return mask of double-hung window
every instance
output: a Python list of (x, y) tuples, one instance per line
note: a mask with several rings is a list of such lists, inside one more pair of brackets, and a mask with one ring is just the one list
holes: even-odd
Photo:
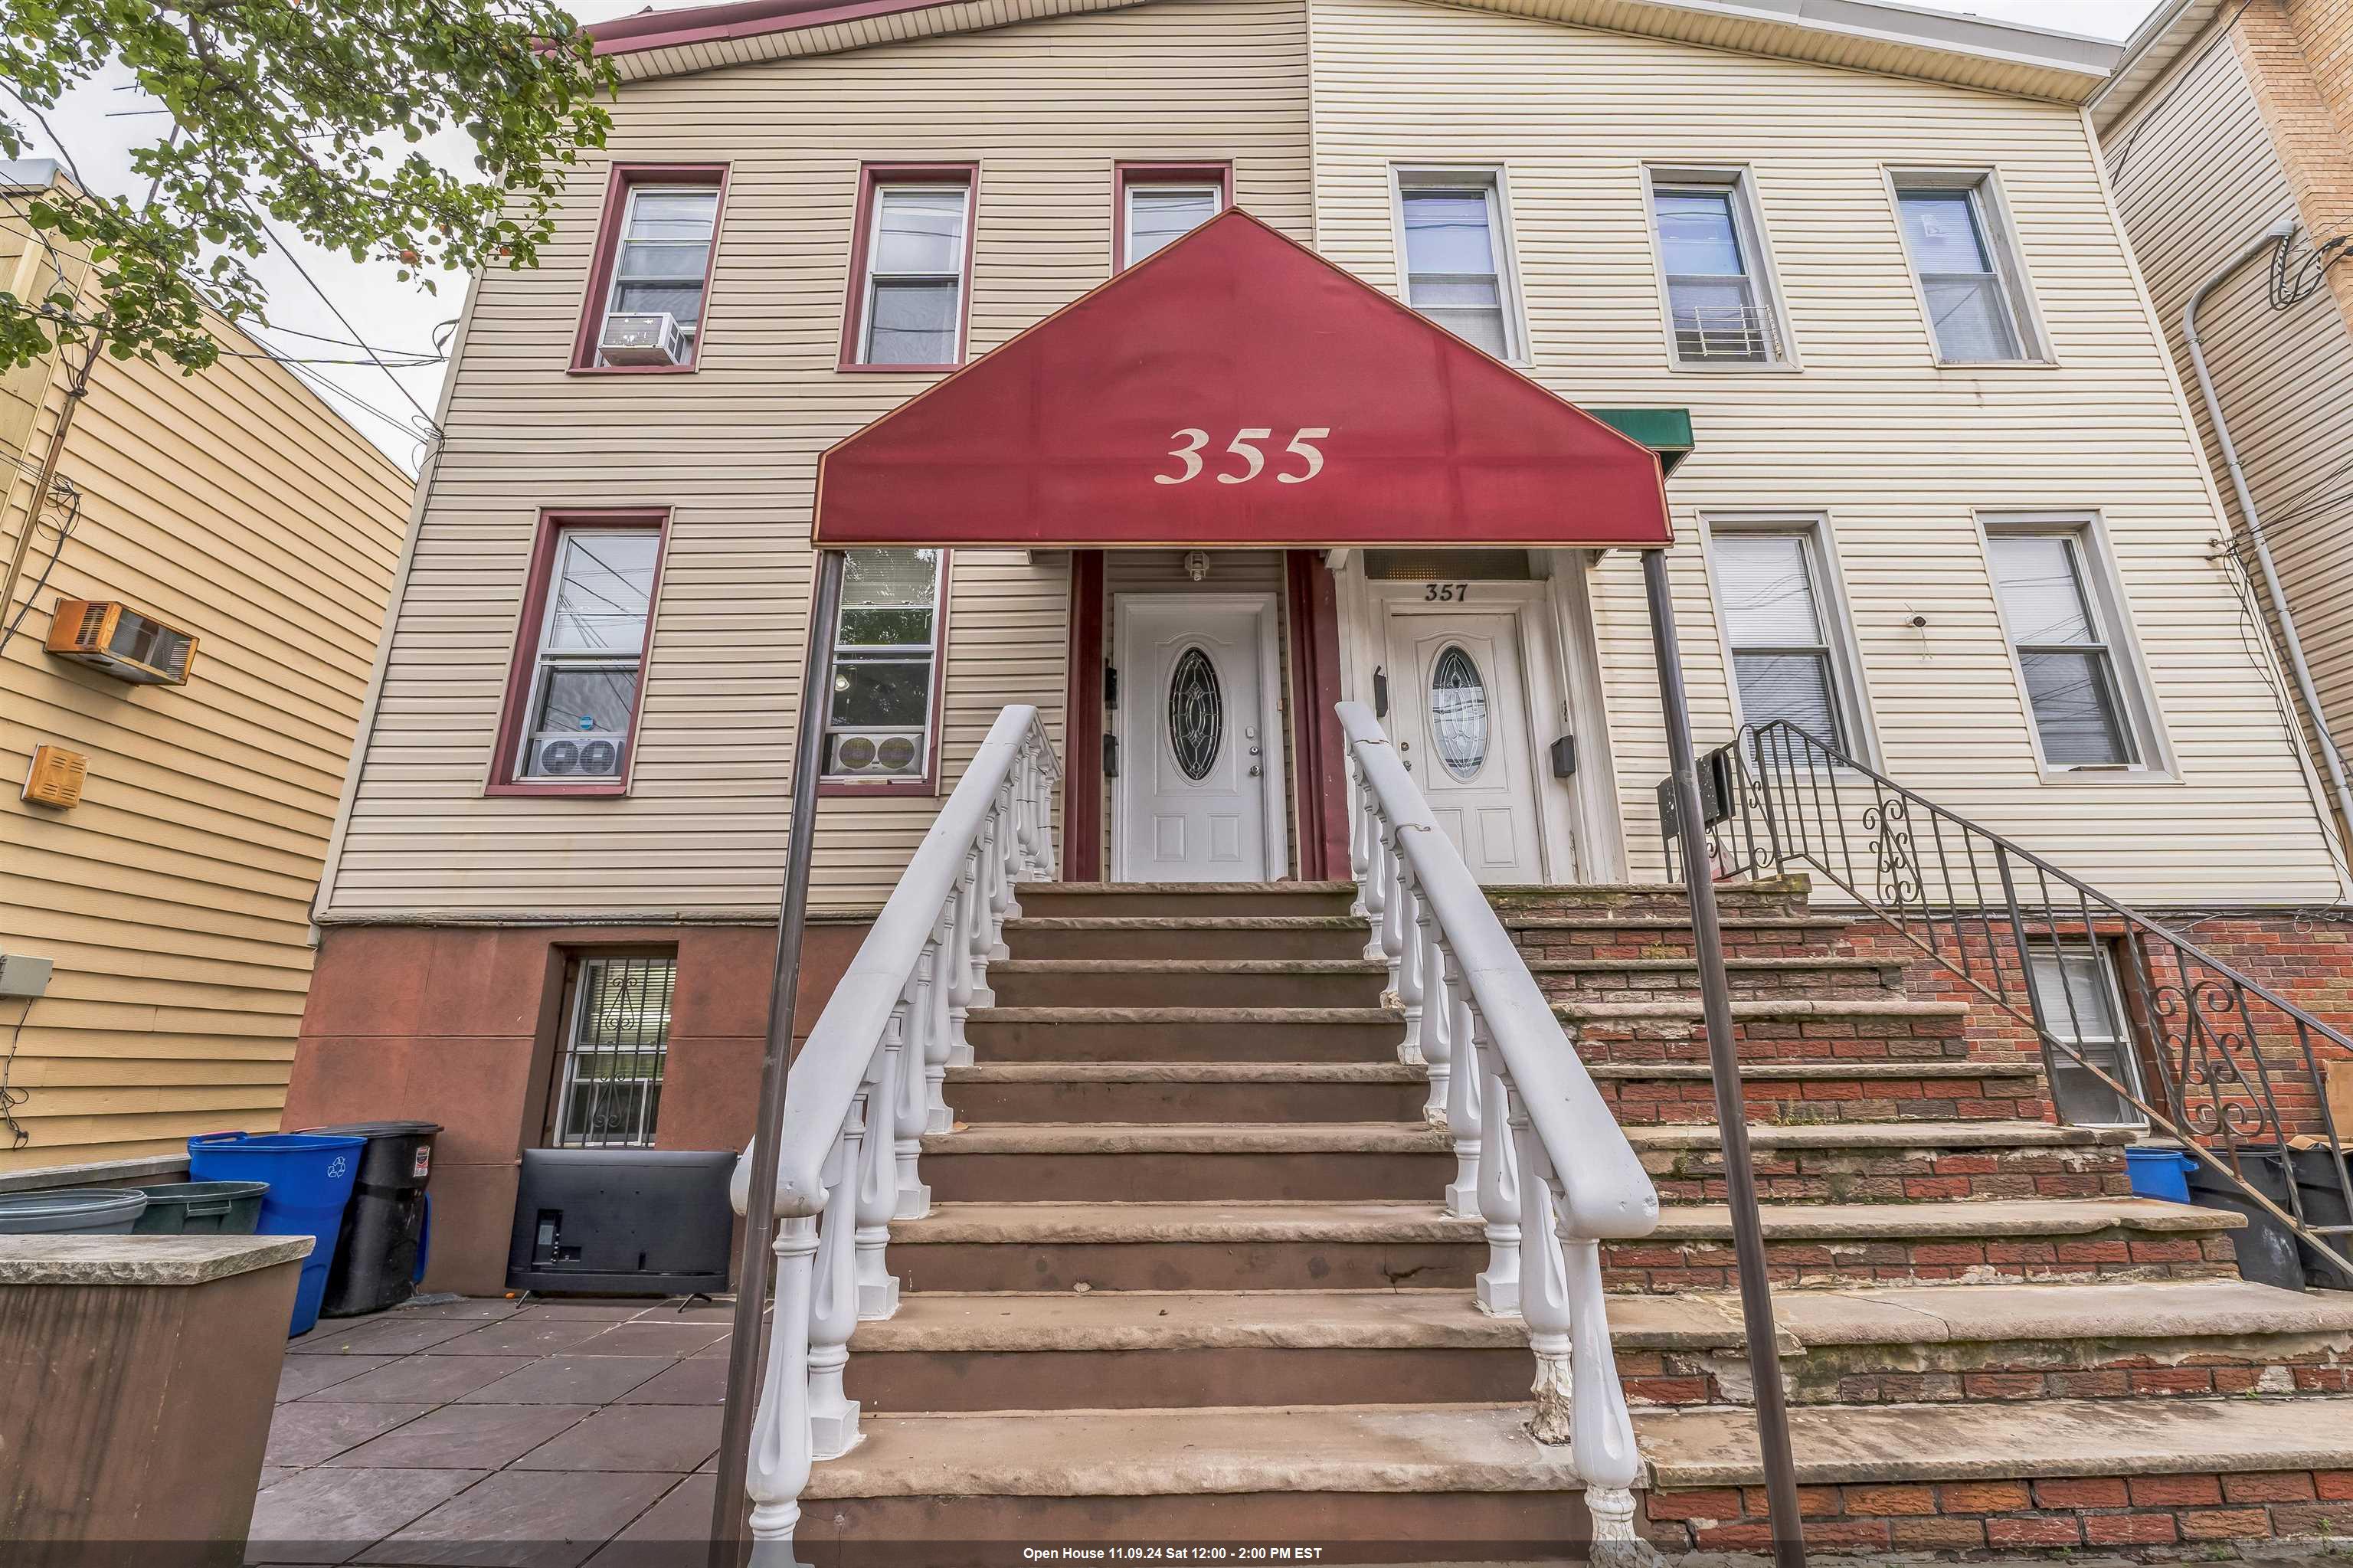
[(725, 171), (722, 165), (622, 165), (616, 168), (592, 269), (589, 295), (573, 358), (574, 369), (690, 370), (696, 364), (711, 279)]
[(2063, 1123), (2077, 1126), (2137, 1125), (2147, 1119), (2129, 1099), (2098, 1075), (2101, 1072), (2135, 1096), (2140, 1092), (2132, 1038), (2121, 1001), (2114, 960), (2105, 945), (2079, 942), (2047, 944), (2030, 938), (2030, 960), (2034, 999), (2043, 1029), (2058, 1045), (2048, 1053), (2048, 1079), (2053, 1102)]
[(658, 518), (549, 519), (526, 602), (539, 606), (538, 618), (523, 628), (526, 653), (510, 687), (511, 713), (502, 784), (617, 792), (628, 771), (662, 536)]
[(590, 957), (579, 960), (558, 1074), (557, 1100), (551, 1141), (556, 1147), (646, 1147), (655, 1141), (670, 1022), (677, 962), (670, 957)]
[(1498, 358), (1517, 359), (1524, 353), (1507, 262), (1508, 252), (1499, 178), (1493, 171), (1398, 170), (1398, 196), (1405, 262), (1406, 302), (1441, 326)]
[(1742, 721), (1756, 727), (1783, 719), (1822, 742), (1853, 755), (1856, 747), (1851, 704), (1841, 683), (1842, 649), (1834, 637), (1835, 603), (1830, 603), (1813, 527), (1730, 527), (1719, 525), (1710, 530), (1709, 557), (1733, 665)]
[(944, 553), (933, 549), (861, 549), (846, 552), (843, 589), (835, 645), (836, 670), (825, 744), (825, 778), (841, 781), (918, 781), (931, 775), (934, 740)]
[(2033, 334), (2021, 264), (2000, 213), (1990, 175), (1983, 174), (1899, 173), (1893, 179), (1903, 236), (1928, 316), (1939, 362), (1949, 364), (1999, 363), (2034, 360), (2042, 355)]
[(1121, 165), (1117, 171), (1118, 242), (1116, 261), (1119, 268), (1135, 264), (1208, 221), (1228, 205), (1229, 172), (1223, 165)]
[(1651, 186), (1652, 217), (1664, 275), (1672, 343), (1676, 362), (1683, 366), (1773, 365), (1784, 361), (1783, 336), (1746, 185), (1738, 173), (1673, 175), (1653, 170)]
[(2088, 528), (2001, 525), (1987, 530), (1991, 570), (2001, 615), (2022, 676), (2043, 760), (2052, 768), (2127, 768), (2143, 762), (2137, 695), (2128, 688), (2119, 665), (2112, 605), (2091, 555), (2092, 536)]
[(881, 366), (953, 366), (963, 359), (967, 303), (973, 183), (968, 170), (899, 175), (871, 170), (861, 254), (851, 364)]

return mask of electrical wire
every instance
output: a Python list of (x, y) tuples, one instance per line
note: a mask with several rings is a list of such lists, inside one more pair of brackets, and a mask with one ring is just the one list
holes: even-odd
[[(2305, 725), (2277, 673), (2274, 662), (2263, 655), (2269, 651), (2268, 619), (2257, 601), (2253, 585), (2238, 554), (2234, 539), (2217, 540), (2214, 559), (2226, 563), (2223, 576), (2231, 586), (2240, 612), (2237, 628), (2244, 652), (2274, 704), (2276, 712), (2287, 733), (2301, 739), (2305, 736)], [(2326, 851), (2341, 880), (2353, 881), (2353, 867), (2349, 867), (2325, 810), (2316, 800), (2312, 803)]]
[(11, 1150), (20, 1150), (32, 1140), (32, 1133), (18, 1121), (13, 1113), (30, 1098), (30, 1091), (13, 1086), (13, 1069), (25, 1027), (37, 998), (27, 996), (11, 1032), (9, 1043), (5, 1057), (0, 1057), (0, 1125), (4, 1125), (11, 1139)]
[[(83, 493), (69, 481), (59, 477), (53, 480), (50, 489), (52, 496), (69, 496), (70, 503), (67, 515), (57, 524), (57, 540), (38, 577), (27, 591), (24, 601), (4, 632), (0, 632), (0, 649), (5, 649), (10, 643), (37, 603), (60, 557), (64, 547), (79, 516)], [(37, 501), (28, 513), (27, 528), (37, 528), (40, 507)]]
[[(279, 248), (282, 255), (356, 342), (359, 336), (356, 329), (332, 298), (248, 198), (240, 197), (240, 202), (254, 217), (267, 238)], [(431, 415), (394, 372), (378, 358), (375, 362), (436, 438), (441, 433)]]

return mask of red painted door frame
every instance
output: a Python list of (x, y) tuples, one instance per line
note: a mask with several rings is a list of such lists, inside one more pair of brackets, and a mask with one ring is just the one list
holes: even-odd
[(1105, 635), (1104, 552), (1099, 549), (1071, 551), (1070, 576), (1070, 621), (1066, 682), (1066, 764), (1064, 772), (1061, 878), (1065, 881), (1090, 882), (1102, 879), (1103, 841), (1103, 783)]
[(1303, 880), (1333, 880), (1349, 875), (1349, 824), (1343, 741), (1334, 709), (1341, 695), (1335, 585), (1318, 551), (1293, 550), (1285, 552), (1285, 585), (1296, 758), (1293, 770), (1300, 874)]

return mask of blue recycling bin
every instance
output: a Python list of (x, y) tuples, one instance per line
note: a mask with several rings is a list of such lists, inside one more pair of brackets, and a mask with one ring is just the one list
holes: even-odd
[(261, 1181), (269, 1184), (262, 1200), (257, 1234), (311, 1234), (315, 1247), (302, 1264), (289, 1333), (290, 1338), (309, 1331), (317, 1321), (345, 1208), (354, 1186), (364, 1138), (344, 1135), (226, 1132), (189, 1138), (190, 1181)]
[(2152, 1142), (2129, 1146), (2125, 1152), (2131, 1190), (2135, 1194), (2182, 1203), (2190, 1202), (2188, 1174), (2198, 1163), (2173, 1145)]

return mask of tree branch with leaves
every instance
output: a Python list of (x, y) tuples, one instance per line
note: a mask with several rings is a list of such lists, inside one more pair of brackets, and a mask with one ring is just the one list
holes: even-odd
[[(89, 285), (22, 301), (0, 289), (0, 371), (33, 362), (60, 344), (98, 343), (115, 357), (163, 359), (195, 373), (218, 357), (206, 311), (237, 321), (261, 316), (265, 291), (248, 263), (266, 252), (269, 219), (355, 261), (382, 260), (430, 292), (437, 273), (535, 266), (567, 170), (605, 140), (615, 75), (573, 16), (541, 0), (0, 0), (0, 156), (21, 158), (34, 146), (36, 127), (66, 154), (74, 183), (12, 200), (8, 222), (96, 266)], [(132, 152), (132, 169), (153, 192), (143, 203), (88, 189), (47, 118), (66, 93), (119, 61), (171, 117), (174, 133)], [(473, 144), (472, 170), (453, 173), (426, 154), (427, 140), (453, 127)]]

